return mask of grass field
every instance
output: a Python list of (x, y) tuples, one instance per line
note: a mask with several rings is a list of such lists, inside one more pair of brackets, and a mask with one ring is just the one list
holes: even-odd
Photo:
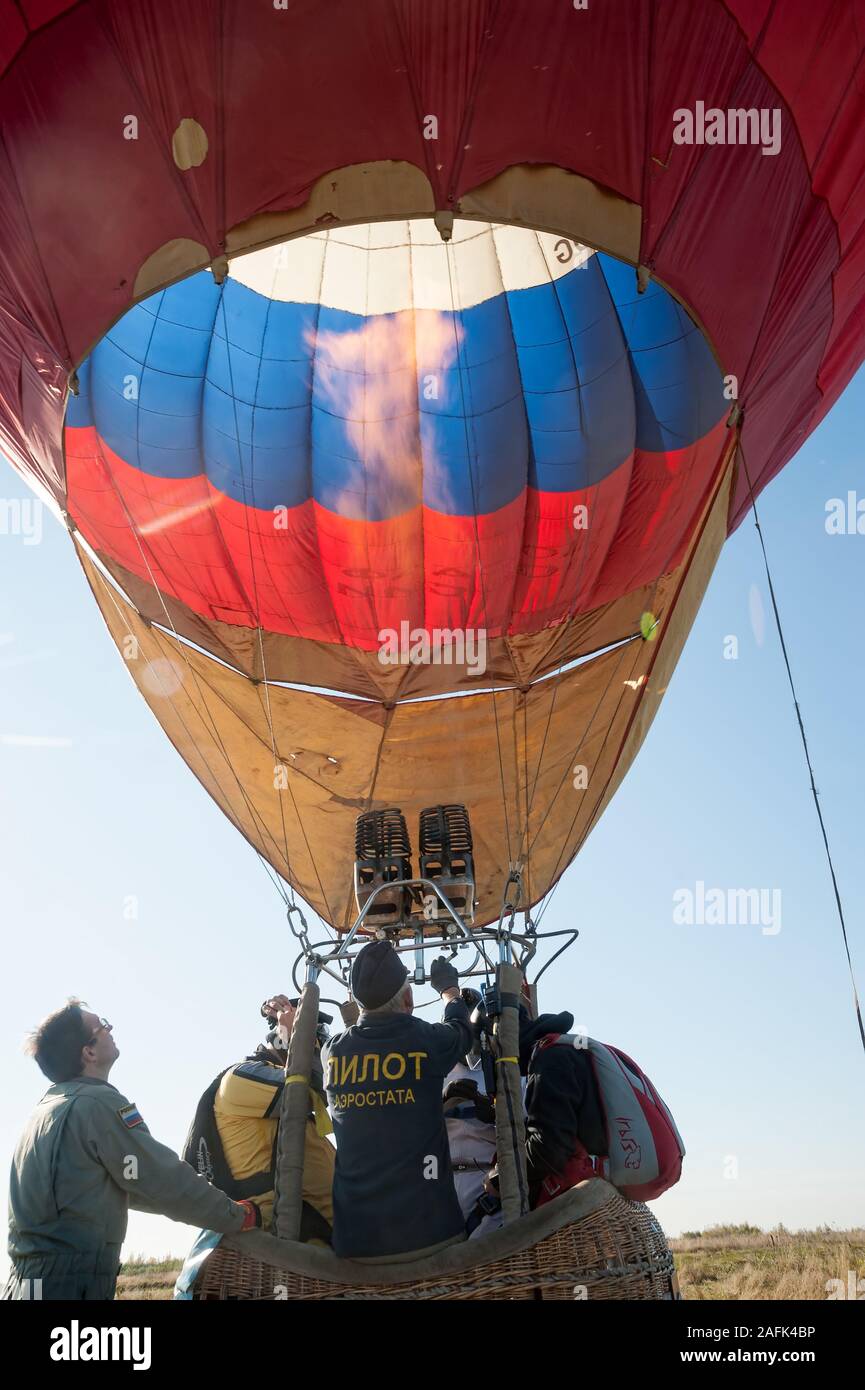
[[(671, 1242), (683, 1297), (690, 1300), (826, 1300), (831, 1295), (847, 1297), (850, 1271), (862, 1282), (859, 1296), (865, 1300), (865, 1229), (839, 1231), (823, 1228), (813, 1231), (791, 1232), (782, 1227), (768, 1233), (747, 1225), (713, 1227), (701, 1232), (689, 1232)], [(130, 1258), (124, 1265), (118, 1284), (118, 1298), (131, 1300), (170, 1299), (180, 1262), (176, 1260), (153, 1261)], [(841, 1280), (841, 1287), (828, 1285), (831, 1280)]]
[(839, 1292), (829, 1281), (841, 1280), (846, 1295), (850, 1270), (863, 1280), (861, 1294), (865, 1297), (865, 1229), (834, 1231), (826, 1227), (813, 1231), (791, 1232), (782, 1227), (767, 1233), (751, 1226), (717, 1226), (702, 1232), (686, 1233), (671, 1243), (684, 1299), (735, 1300), (824, 1300)]

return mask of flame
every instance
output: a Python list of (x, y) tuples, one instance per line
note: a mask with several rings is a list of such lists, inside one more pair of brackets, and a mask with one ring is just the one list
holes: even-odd
[(447, 393), (445, 374), (457, 360), (464, 331), (454, 316), (438, 310), (409, 310), (371, 318), (354, 331), (309, 331), (306, 342), (315, 355), (316, 394), (343, 420), (355, 457), (341, 500), (347, 513), (364, 516), (368, 481), (372, 475), (396, 512), (403, 512), (422, 503), (424, 477), (434, 479), (441, 489), (445, 477), (442, 463), (427, 449), (421, 448), (420, 428), (424, 383), (429, 383), (440, 401)]

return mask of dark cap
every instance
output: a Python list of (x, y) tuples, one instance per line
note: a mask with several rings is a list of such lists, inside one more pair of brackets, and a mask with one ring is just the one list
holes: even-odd
[(565, 1012), (558, 1014), (543, 1014), (534, 1020), (530, 1018), (525, 1008), (521, 1004), (519, 1024), (519, 1061), (521, 1073), (526, 1076), (535, 1045), (547, 1034), (569, 1034), (574, 1022), (574, 1017), (571, 1013)]
[(400, 989), (408, 977), (408, 971), (391, 944), (386, 941), (375, 941), (364, 946), (354, 961), (351, 973), (351, 990), (353, 995), (365, 1009), (375, 1010), (389, 1001)]

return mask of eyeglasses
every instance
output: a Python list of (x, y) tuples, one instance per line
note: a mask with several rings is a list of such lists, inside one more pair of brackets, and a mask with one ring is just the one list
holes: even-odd
[(99, 1026), (92, 1034), (87, 1045), (92, 1045), (96, 1040), (102, 1031), (112, 1031), (113, 1025), (104, 1018), (100, 1018)]

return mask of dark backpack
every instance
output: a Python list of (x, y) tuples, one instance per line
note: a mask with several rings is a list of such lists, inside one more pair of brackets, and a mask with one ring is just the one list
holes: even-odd
[[(239, 1180), (232, 1175), (227, 1162), (215, 1118), (214, 1105), (222, 1079), (231, 1068), (225, 1068), (210, 1084), (199, 1100), (194, 1117), (180, 1155), (197, 1173), (236, 1201), (254, 1198), (274, 1190), (277, 1147), (277, 1138), (275, 1134), (270, 1168)], [(318, 1240), (330, 1243), (332, 1233), (329, 1223), (310, 1203), (303, 1201), (300, 1236), (301, 1241)]]
[(214, 1107), (221, 1080), (232, 1068), (225, 1068), (213, 1081), (200, 1098), (180, 1156), (197, 1172), (236, 1201), (253, 1198), (273, 1190), (276, 1155), (276, 1140), (274, 1144), (271, 1167), (241, 1180), (234, 1178), (228, 1165), (216, 1122)]

